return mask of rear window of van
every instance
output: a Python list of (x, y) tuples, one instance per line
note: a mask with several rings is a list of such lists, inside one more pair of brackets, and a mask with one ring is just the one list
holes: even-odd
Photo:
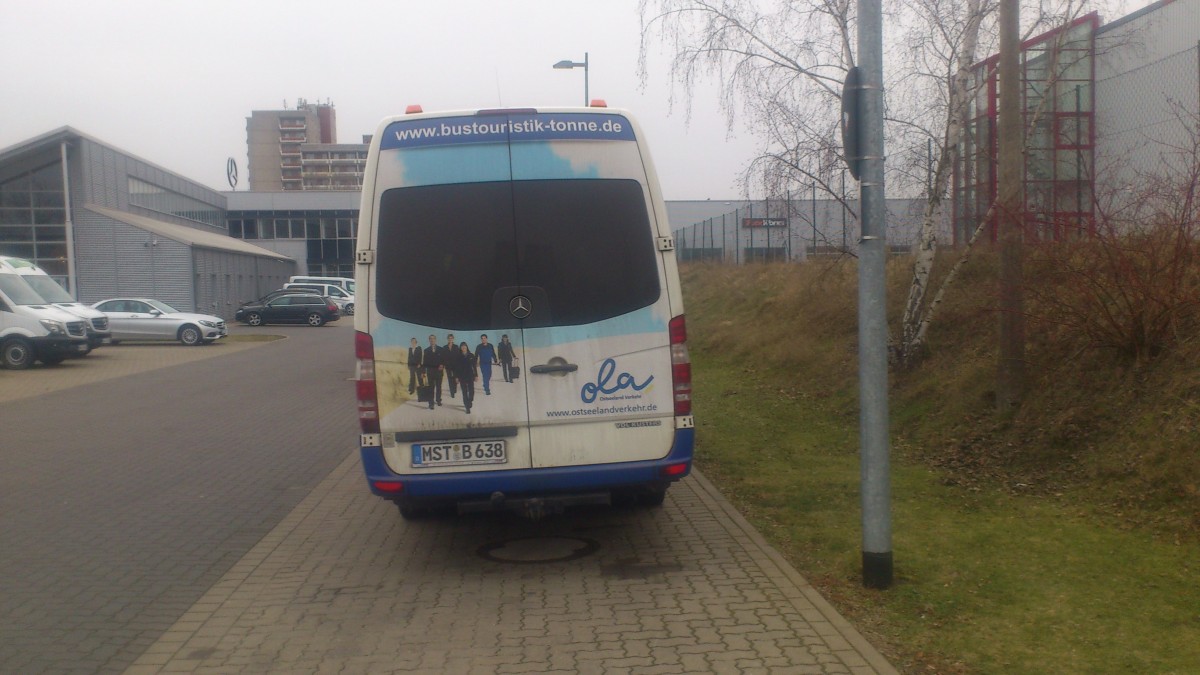
[(468, 331), (517, 326), (506, 310), (512, 289), (519, 287), (535, 299), (541, 325), (581, 325), (625, 314), (654, 303), (661, 294), (655, 249), (642, 186), (635, 180), (560, 179), (470, 183), (393, 188), (383, 193), (379, 210), (376, 302), (381, 313), (390, 319)]

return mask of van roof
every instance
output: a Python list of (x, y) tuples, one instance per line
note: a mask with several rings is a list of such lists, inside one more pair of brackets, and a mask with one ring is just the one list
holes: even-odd
[(37, 265), (31, 261), (21, 258), (9, 256), (0, 256), (0, 262), (14, 270), (23, 269), (37, 269)]

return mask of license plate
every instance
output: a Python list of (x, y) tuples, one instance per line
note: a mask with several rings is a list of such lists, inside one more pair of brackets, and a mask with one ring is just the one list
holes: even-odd
[(489, 441), (457, 442), (430, 444), (412, 444), (412, 467), (417, 468), (486, 464), (501, 464), (507, 462), (506, 444), (505, 440), (487, 440)]

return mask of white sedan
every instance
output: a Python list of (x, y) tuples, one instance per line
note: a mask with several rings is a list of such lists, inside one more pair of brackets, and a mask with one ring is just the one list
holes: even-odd
[(185, 345), (207, 344), (226, 336), (227, 328), (224, 319), (210, 315), (182, 312), (160, 301), (147, 298), (112, 298), (95, 303), (91, 306), (108, 315), (113, 345), (123, 340), (177, 340)]

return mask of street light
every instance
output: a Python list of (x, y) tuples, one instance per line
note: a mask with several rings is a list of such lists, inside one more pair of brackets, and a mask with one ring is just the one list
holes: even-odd
[(553, 69), (570, 69), (582, 67), (584, 69), (585, 89), (585, 106), (589, 105), (588, 78), (588, 55), (585, 51), (585, 57), (583, 62), (576, 62), (569, 60), (563, 60), (558, 62), (553, 65)]

